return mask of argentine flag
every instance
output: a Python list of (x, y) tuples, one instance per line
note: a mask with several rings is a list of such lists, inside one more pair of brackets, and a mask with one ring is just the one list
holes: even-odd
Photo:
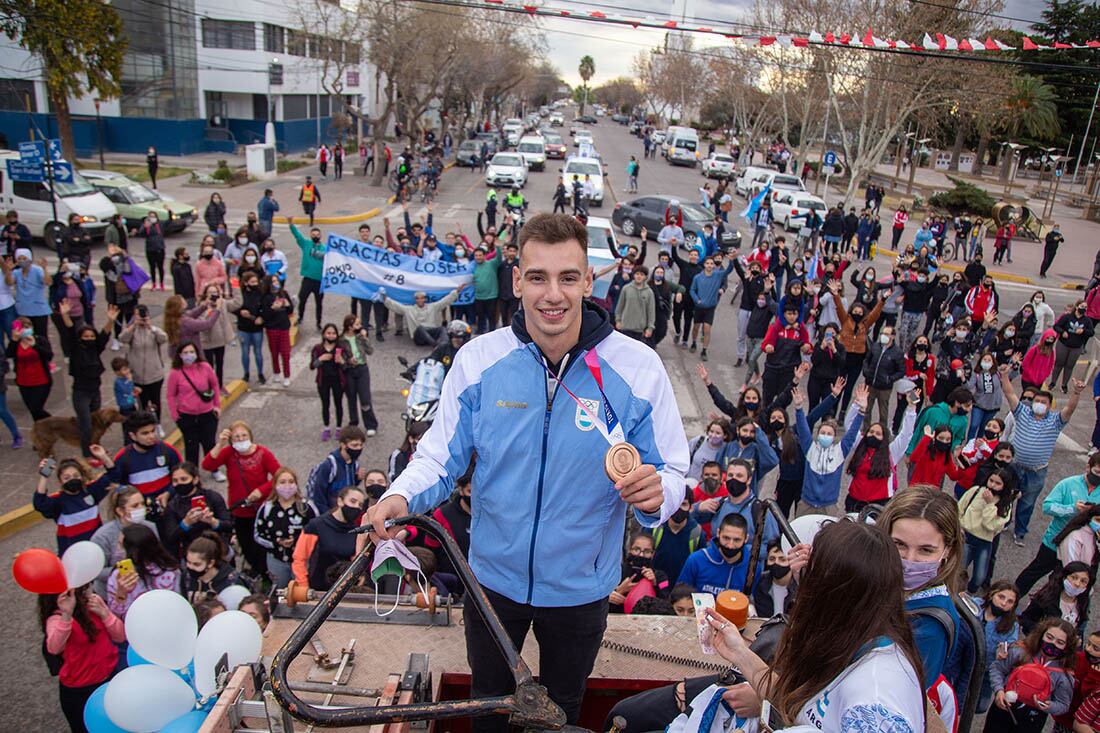
[(745, 210), (741, 212), (740, 216), (745, 219), (751, 224), (755, 225), (755, 218), (757, 213), (766, 197), (770, 195), (771, 183), (769, 182), (761, 192), (751, 200)]

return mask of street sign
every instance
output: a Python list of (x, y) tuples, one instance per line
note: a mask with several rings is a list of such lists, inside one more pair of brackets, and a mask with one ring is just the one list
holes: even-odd
[(836, 172), (835, 166), (826, 164), (822, 167), (822, 171), (823, 175), (830, 176)]
[(20, 161), (25, 162), (39, 164), (45, 160), (46, 152), (46, 146), (45, 141), (19, 142)]
[(1056, 168), (1055, 172), (1055, 176), (1057, 177), (1061, 177), (1064, 171), (1060, 168)]
[[(24, 160), (7, 160), (8, 177), (17, 182), (44, 182), (46, 178), (46, 166), (39, 162)], [(71, 163), (65, 162), (54, 162), (52, 165), (54, 182), (72, 183), (74, 176)]]
[(823, 161), (823, 165), (831, 168), (835, 167), (837, 160), (837, 156), (835, 152), (830, 150), (825, 153)]
[(60, 139), (48, 139), (47, 144), (50, 159), (56, 162), (63, 161), (64, 157)]
[(15, 182), (28, 182), (35, 183), (44, 181), (44, 168), (36, 163), (25, 160), (7, 160), (7, 172), (10, 179)]

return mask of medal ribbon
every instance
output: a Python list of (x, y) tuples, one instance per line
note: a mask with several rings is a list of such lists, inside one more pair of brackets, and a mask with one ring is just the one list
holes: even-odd
[(584, 359), (585, 363), (594, 379), (600, 392), (604, 410), (604, 421), (597, 415), (565, 385), (563, 380), (553, 373), (546, 364), (544, 359), (540, 356), (532, 354), (547, 373), (576, 403), (581, 410), (592, 420), (600, 433), (610, 445), (626, 442), (625, 434), (617, 416), (604, 391), (602, 381), (602, 374), (595, 349), (585, 352)]

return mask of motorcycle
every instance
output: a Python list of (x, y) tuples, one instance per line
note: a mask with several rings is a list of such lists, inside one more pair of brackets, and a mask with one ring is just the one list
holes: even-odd
[(401, 391), (406, 397), (406, 408), (402, 415), (408, 432), (414, 423), (422, 422), (431, 423), (436, 415), (443, 382), (447, 369), (442, 363), (426, 357), (411, 365), (404, 356), (398, 356), (398, 362), (406, 368), (399, 376), (410, 383), (409, 387)]

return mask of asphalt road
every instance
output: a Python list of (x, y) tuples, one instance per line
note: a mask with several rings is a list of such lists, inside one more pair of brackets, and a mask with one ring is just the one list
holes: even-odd
[[(310, 468), (335, 445), (319, 443), (320, 407), (306, 353), (318, 337), (311, 325), (306, 325), (292, 356), (293, 383), (290, 388), (253, 386), (252, 391), (226, 412), (225, 420), (244, 419), (255, 427), (257, 441), (271, 448), (280, 461), (295, 468), (303, 481)], [(0, 649), (0, 668), (7, 670), (3, 690), (11, 703), (0, 708), (0, 730), (63, 730), (54, 680), (48, 677), (39, 651), (41, 639), (33, 598), (10, 583), (0, 598), (0, 617), (5, 618), (6, 642)], [(371, 359), (375, 409), (381, 423), (377, 437), (370, 439), (363, 455), (366, 464), (382, 467), (403, 438), (401, 414), (404, 402), (398, 355), (414, 359), (427, 352), (390, 333)], [(454, 168), (446, 173), (434, 209), (436, 231), (459, 227), (474, 236), (486, 189), (481, 174)], [(714, 408), (696, 373), (697, 356), (666, 341), (657, 348), (670, 375), (689, 438), (699, 434)], [(642, 156), (642, 143), (624, 128), (605, 118), (592, 128), (597, 148), (607, 163), (609, 197), (602, 209), (594, 209), (591, 214), (609, 217), (615, 200), (626, 200), (624, 168), (629, 155)], [(742, 382), (743, 370), (735, 370), (736, 314), (727, 297), (718, 309), (708, 365), (714, 382), (728, 395), (734, 395)], [(1095, 416), (1087, 393), (1051, 460), (1048, 489), (1062, 478), (1082, 472)], [(697, 170), (670, 166), (660, 159), (641, 162), (640, 194), (672, 194), (684, 201), (695, 201), (702, 177)], [(1046, 524), (1045, 516), (1036, 512), (1025, 549), (1002, 544), (994, 578), (1014, 577), (1033, 555)], [(35, 463), (28, 450), (13, 455), (5, 448), (0, 463), (7, 476), (18, 476), (19, 495), (5, 495), (5, 510), (27, 501)], [(8, 557), (29, 546), (53, 547), (53, 524), (44, 522), (0, 542), (0, 553)], [(550, 209), (558, 165), (551, 160), (545, 172), (532, 172), (526, 192), (533, 211)], [(362, 178), (348, 178), (338, 183), (324, 183), (329, 202), (343, 195), (384, 200), (384, 193), (375, 189), (364, 190)], [(1001, 281), (1002, 313), (1014, 313), (1029, 297), (1034, 288)], [(285, 227), (277, 224), (275, 235), (290, 259), (295, 291), (298, 253)], [(325, 301), (325, 321), (338, 322), (347, 311), (347, 299), (331, 297)], [(1048, 300), (1058, 313), (1076, 295), (1053, 287), (1046, 292)], [(173, 238), (170, 245), (195, 247), (202, 232), (195, 230)], [(239, 349), (233, 347), (225, 357), (232, 377), (240, 374)], [(30, 425), (13, 389), (8, 397), (20, 425)], [(57, 377), (65, 386), (54, 389), (54, 403), (63, 414), (68, 378)], [(383, 205), (383, 214), (399, 224), (401, 207)], [(325, 227), (340, 233), (355, 234), (357, 223)], [(158, 294), (147, 297), (157, 318), (164, 297)], [(774, 477), (762, 484), (763, 496), (773, 495)], [(410, 210), (415, 217), (424, 211), (423, 205), (413, 204)], [(196, 191), (194, 204), (205, 200), (208, 192)], [(890, 266), (885, 257), (879, 257), (878, 272)], [(377, 233), (381, 222), (376, 218), (370, 222)], [(737, 225), (745, 236), (748, 230), (740, 220)], [(649, 260), (656, 260), (655, 246)]]

